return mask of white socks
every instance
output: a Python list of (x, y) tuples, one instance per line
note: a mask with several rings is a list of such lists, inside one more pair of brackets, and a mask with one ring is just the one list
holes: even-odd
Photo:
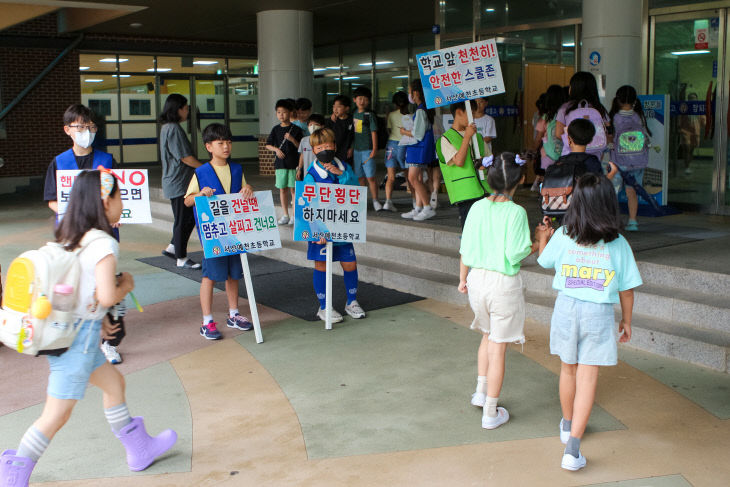
[(236, 307), (236, 309), (229, 309), (229, 316), (230, 318), (234, 318), (238, 313), (239, 315), (239, 311)]
[(50, 440), (34, 426), (30, 426), (22, 438), (20, 444), (17, 449), (17, 456), (31, 459), (33, 462), (37, 462), (48, 446)]
[(497, 405), (499, 397), (495, 398), (488, 396), (487, 395), (486, 400), (484, 407), (484, 415), (491, 417), (497, 417)]
[(487, 393), (487, 376), (478, 376), (477, 381), (476, 392), (479, 393), (486, 395)]
[(214, 320), (213, 319), (212, 313), (211, 315), (203, 315), (203, 324), (206, 325), (210, 322)]
[(177, 261), (177, 266), (180, 267), (184, 265), (187, 261), (188, 260), (186, 256), (185, 258), (178, 258)]
[(113, 431), (118, 432), (131, 422), (131, 417), (125, 402), (118, 405), (104, 410), (105, 416)]

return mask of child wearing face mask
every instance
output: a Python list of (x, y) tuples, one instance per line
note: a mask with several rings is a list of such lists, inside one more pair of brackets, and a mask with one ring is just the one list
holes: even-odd
[[(81, 104), (75, 104), (68, 107), (63, 116), (64, 126), (64, 132), (73, 140), (73, 147), (54, 157), (47, 170), (44, 188), (44, 199), (56, 215), (56, 222), (58, 226), (57, 181), (56, 170), (72, 170), (95, 169), (101, 166), (107, 169), (117, 168), (117, 164), (112, 155), (98, 150), (92, 147), (98, 128), (95, 122), (94, 113), (87, 107)], [(102, 350), (110, 363), (115, 365), (122, 363), (122, 358), (117, 349), (125, 335), (124, 318), (126, 307), (122, 301), (111, 308), (109, 318), (118, 328), (111, 338), (105, 340), (102, 344)], [(113, 223), (112, 228), (114, 237), (119, 240), (118, 223)]]
[[(310, 142), (316, 159), (311, 165), (304, 178), (304, 183), (358, 185), (358, 180), (350, 166), (340, 161), (335, 155), (336, 150), (335, 134), (331, 129), (325, 128), (314, 131), (311, 135)], [(342, 267), (345, 287), (347, 295), (346, 313), (356, 319), (365, 318), (365, 313), (356, 299), (358, 283), (357, 264), (353, 244), (349, 242), (333, 242), (333, 261), (339, 261)], [(313, 286), (320, 304), (317, 315), (321, 320), (326, 320), (326, 241), (323, 237), (319, 242), (308, 242), (308, 259), (314, 261)], [(337, 323), (343, 320), (342, 314), (333, 309), (331, 313), (332, 323)]]
[(323, 115), (317, 114), (311, 114), (306, 122), (306, 133), (309, 134), (302, 138), (298, 150), (300, 154), (296, 177), (296, 181), (302, 181), (303, 177), (308, 171), (312, 163), (315, 159), (310, 141), (310, 135), (317, 130), (325, 127), (325, 119)]

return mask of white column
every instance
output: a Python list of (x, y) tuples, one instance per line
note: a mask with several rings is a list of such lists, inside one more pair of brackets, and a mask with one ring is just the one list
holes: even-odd
[(642, 87), (641, 77), (642, 47), (641, 33), (644, 10), (643, 3), (647, 0), (583, 0), (582, 11), (582, 31), (581, 70), (591, 72), (596, 75), (600, 94), (605, 106), (609, 107), (618, 87), (627, 84), (634, 86), (640, 94)]
[(277, 121), (275, 115), (275, 102), (281, 98), (312, 97), (313, 85), (313, 12), (293, 10), (269, 10), (257, 12), (257, 36), (259, 81), (258, 85), (259, 95), (259, 134), (268, 134)]

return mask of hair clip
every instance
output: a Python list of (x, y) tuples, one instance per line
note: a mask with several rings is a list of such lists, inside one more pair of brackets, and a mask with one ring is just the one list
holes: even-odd
[(110, 170), (102, 166), (98, 166), (100, 173), (101, 198), (106, 199), (110, 195), (114, 185), (114, 176)]
[(487, 156), (482, 159), (482, 166), (486, 168), (487, 168), (493, 165), (494, 161), (494, 156), (492, 155), (488, 156)]
[(522, 159), (519, 154), (515, 154), (515, 163), (520, 166), (524, 165), (527, 161)]

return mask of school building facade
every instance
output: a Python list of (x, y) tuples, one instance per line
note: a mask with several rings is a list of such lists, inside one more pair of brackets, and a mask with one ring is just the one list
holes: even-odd
[(261, 150), (261, 138), (276, 123), (273, 108), (277, 98), (306, 96), (313, 100), (315, 112), (327, 113), (336, 94), (349, 94), (361, 84), (373, 88), (373, 108), (381, 117), (391, 109), (390, 98), (417, 76), (416, 54), (495, 37), (507, 92), (490, 98), (490, 112), (498, 122), (495, 150), (525, 148), (531, 138), (535, 99), (552, 83), (566, 85), (576, 69), (594, 72), (607, 107), (617, 87), (628, 82), (643, 94), (668, 94), (672, 113), (665, 148), (668, 159), (665, 178), (669, 204), (705, 213), (730, 214), (730, 151), (727, 142), (730, 69), (727, 62), (729, 1), (629, 0), (554, 0), (549, 2), (474, 0), (371, 2), (354, 10), (335, 1), (216, 2), (216, 16), (191, 2), (137, 0), (125, 3), (29, 1), (19, 4), (0, 0), (0, 177), (0, 192), (10, 192), (39, 180), (53, 155), (67, 148), (67, 138), (60, 129), (62, 110), (75, 101), (87, 104), (103, 119), (101, 141), (122, 165), (159, 165), (157, 116), (167, 94), (182, 93), (191, 104), (191, 118), (186, 127), (197, 157), (207, 158), (201, 139), (202, 128), (213, 122), (228, 123), (234, 134), (233, 158), (258, 162), (262, 174), (273, 173), (271, 156)]

